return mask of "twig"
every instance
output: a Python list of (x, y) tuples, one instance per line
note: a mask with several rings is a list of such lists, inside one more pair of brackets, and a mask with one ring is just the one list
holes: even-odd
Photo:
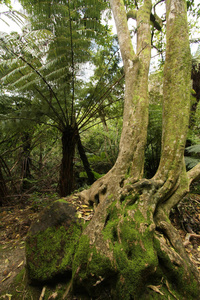
[(193, 237), (196, 238), (200, 238), (200, 235), (199, 234), (191, 233), (187, 233), (185, 239), (184, 244), (183, 242), (184, 246), (186, 246), (190, 243), (190, 239)]
[(46, 289), (46, 287), (43, 287), (39, 300), (42, 300), (44, 297)]
[(63, 299), (65, 299), (67, 295), (68, 295), (70, 290), (72, 286), (72, 278), (71, 281), (70, 281), (68, 286), (62, 298)]

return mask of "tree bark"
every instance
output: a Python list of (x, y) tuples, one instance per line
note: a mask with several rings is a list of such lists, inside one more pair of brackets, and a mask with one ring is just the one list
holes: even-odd
[(59, 192), (60, 196), (64, 197), (71, 194), (73, 190), (74, 186), (74, 174), (73, 169), (74, 163), (75, 147), (77, 142), (78, 136), (77, 130), (74, 126), (68, 125), (65, 129), (62, 134), (62, 158), (60, 170), (59, 188)]
[(127, 21), (127, 16), (123, 2), (123, 1), (110, 0), (111, 6), (115, 20), (121, 53), (124, 65), (125, 79), (125, 93), (123, 121), (123, 126), (120, 144), (120, 151), (114, 168), (116, 169), (115, 173), (118, 173), (131, 175), (133, 181), (136, 181), (142, 177), (144, 165), (144, 152), (146, 143), (146, 139), (148, 122), (148, 77), (151, 48), (151, 39), (149, 14), (151, 9), (151, 1), (144, 1), (144, 4), (137, 13), (137, 23), (138, 27), (137, 44), (137, 51), (135, 54), (133, 47)]

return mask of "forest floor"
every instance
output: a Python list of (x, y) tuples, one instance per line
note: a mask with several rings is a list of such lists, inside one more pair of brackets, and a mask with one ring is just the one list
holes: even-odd
[[(25, 239), (31, 223), (37, 218), (38, 214), (48, 201), (43, 199), (45, 201), (36, 204), (34, 200), (21, 204), (10, 206), (5, 206), (0, 208), (0, 299), (11, 299), (11, 295), (9, 293), (9, 288), (15, 277), (25, 265)], [(200, 271), (200, 194), (189, 193), (179, 205), (177, 209), (172, 212), (171, 217), (172, 222), (179, 232), (182, 238), (190, 258)], [(86, 216), (90, 213), (89, 218), (93, 212), (88, 212), (83, 204), (81, 207), (81, 203), (78, 203), (79, 207), (79, 213)], [(76, 205), (77, 209), (77, 203), (73, 202), (72, 204)], [(52, 197), (49, 201), (53, 201)]]

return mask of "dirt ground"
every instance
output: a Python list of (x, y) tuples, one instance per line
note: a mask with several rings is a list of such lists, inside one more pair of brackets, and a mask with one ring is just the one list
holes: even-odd
[[(36, 219), (38, 213), (31, 204), (30, 204), (25, 207), (21, 208), (18, 206), (8, 206), (0, 208), (0, 299), (9, 299), (9, 287), (15, 277), (25, 265), (25, 238), (31, 223)], [(194, 194), (189, 194), (182, 202), (177, 209), (173, 211), (171, 218), (172, 222), (179, 232), (182, 238), (188, 253), (191, 259), (200, 271), (200, 195)], [(91, 212), (79, 203), (79, 215), (85, 215), (86, 219), (91, 216)], [(77, 206), (77, 201), (76, 203), (71, 203)]]
[(13, 206), (11, 207), (4, 207), (0, 208), (0, 294), (8, 288), (13, 279), (25, 265), (25, 239), (26, 235), (31, 223), (36, 217), (37, 213), (33, 211), (31, 207), (21, 208)]

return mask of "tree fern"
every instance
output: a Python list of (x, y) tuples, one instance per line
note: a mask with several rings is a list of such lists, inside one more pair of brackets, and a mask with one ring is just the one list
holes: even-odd
[[(115, 92), (120, 81), (123, 75), (115, 71), (115, 76), (111, 76), (114, 69), (108, 67), (107, 78), (102, 75), (97, 76), (96, 84), (91, 84), (89, 89), (83, 87), (88, 84), (80, 76), (80, 70), (83, 70), (85, 63), (93, 62), (93, 50), (97, 53), (97, 49), (107, 47), (99, 36), (106, 38), (109, 34), (107, 26), (101, 23), (101, 16), (102, 10), (108, 5), (103, 1), (71, 1), (68, 0), (51, 3), (38, 1), (34, 1), (34, 6), (31, 2), (23, 1), (31, 18), (31, 26), (32, 30), (25, 28), (22, 35), (15, 34), (2, 36), (1, 41), (2, 60), (1, 77), (3, 86), (11, 96), (17, 92), (23, 99), (29, 99), (29, 101), (23, 101), (24, 105), (20, 108), (20, 112), (12, 111), (13, 117), (22, 120), (25, 115), (32, 120), (40, 114), (40, 122), (49, 119), (52, 125), (56, 127), (61, 131), (63, 144), (70, 134), (70, 140), (76, 139), (77, 132), (91, 126), (92, 120), (98, 116), (99, 108), (104, 103), (104, 110), (114, 99), (110, 94), (116, 94), (115, 100), (120, 98)], [(112, 84), (109, 80), (109, 75), (111, 80), (115, 79)], [(101, 73), (104, 74), (105, 67)], [(102, 84), (97, 84), (99, 80)], [(61, 166), (61, 171), (65, 168)], [(117, 62), (115, 68), (117, 71)], [(73, 161), (73, 155), (70, 161)]]

